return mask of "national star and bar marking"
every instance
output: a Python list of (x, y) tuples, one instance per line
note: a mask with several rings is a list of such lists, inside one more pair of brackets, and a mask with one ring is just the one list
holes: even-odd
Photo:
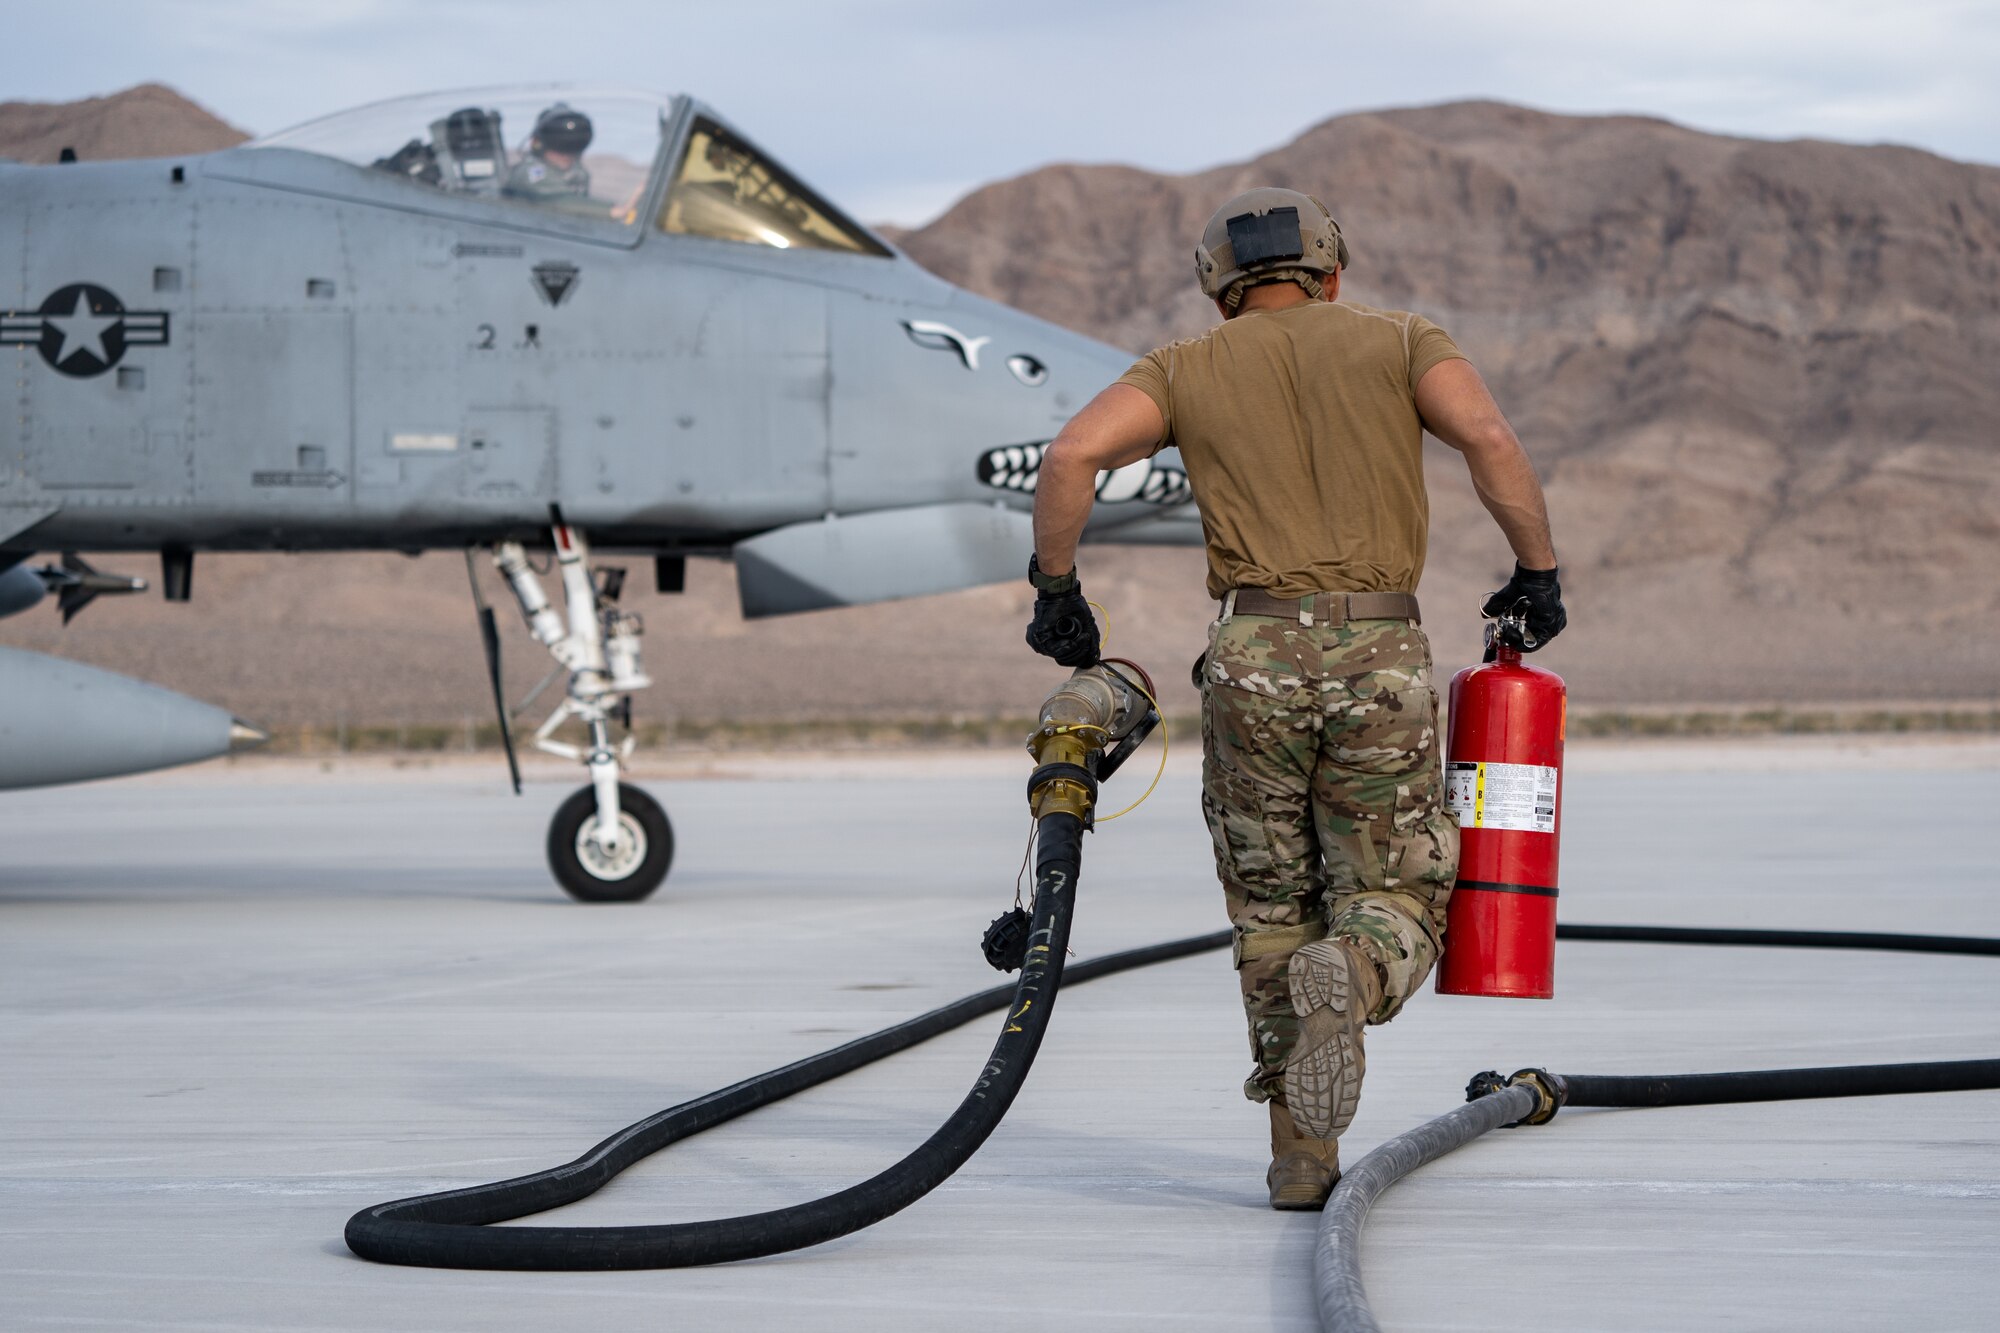
[(116, 366), (131, 347), (168, 345), (170, 338), (170, 317), (167, 311), (128, 311), (114, 293), (93, 283), (73, 283), (57, 289), (34, 311), (0, 311), (0, 346), (35, 346), (49, 367), (69, 377), (86, 378), (105, 373)]

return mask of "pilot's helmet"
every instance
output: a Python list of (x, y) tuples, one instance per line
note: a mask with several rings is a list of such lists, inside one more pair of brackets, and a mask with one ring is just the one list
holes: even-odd
[(588, 116), (559, 101), (541, 113), (536, 122), (533, 132), (533, 139), (540, 149), (575, 156), (581, 155), (593, 139), (593, 126)]
[(452, 112), (441, 122), (447, 147), (453, 156), (461, 159), (495, 157), (501, 155), (500, 114), (497, 110), (488, 110), (477, 107), (465, 107)]

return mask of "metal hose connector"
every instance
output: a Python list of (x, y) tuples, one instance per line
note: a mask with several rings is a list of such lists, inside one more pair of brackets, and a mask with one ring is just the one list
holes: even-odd
[(1029, 783), (1028, 800), (1037, 818), (1060, 811), (1087, 821), (1096, 797), (1095, 757), (1134, 731), (1152, 714), (1151, 704), (1142, 692), (1110, 666), (1099, 664), (1078, 669), (1045, 700), (1026, 746), (1039, 763)]

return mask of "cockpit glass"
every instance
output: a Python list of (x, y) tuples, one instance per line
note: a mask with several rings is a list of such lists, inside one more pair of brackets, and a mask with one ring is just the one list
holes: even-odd
[(663, 231), (785, 249), (806, 248), (888, 257), (888, 250), (742, 138), (706, 119), (697, 119), (658, 223)]
[(647, 183), (673, 103), (655, 95), (558, 88), (509, 88), (403, 97), (327, 117), (256, 141), (251, 147), (278, 147), (318, 153), (399, 177), (419, 186), (456, 195), (478, 197), (580, 217), (607, 218), (628, 227), (638, 223)]

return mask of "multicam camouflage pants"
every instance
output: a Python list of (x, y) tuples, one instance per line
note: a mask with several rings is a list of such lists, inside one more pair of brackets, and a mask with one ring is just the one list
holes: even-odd
[(1380, 967), (1384, 997), (1369, 1022), (1387, 1022), (1422, 983), (1438, 956), (1458, 857), (1459, 827), (1441, 805), (1442, 779), (1429, 643), (1419, 627), (1403, 620), (1363, 620), (1332, 627), (1269, 616), (1237, 615), (1216, 624), (1201, 665), (1204, 747), (1203, 804), (1236, 937), (1235, 955), (1256, 1067), (1244, 1090), (1256, 1102), (1279, 1096), (1283, 1068), (1299, 1034), (1287, 991), (1287, 963), (1297, 947), (1329, 934), (1353, 940)]

